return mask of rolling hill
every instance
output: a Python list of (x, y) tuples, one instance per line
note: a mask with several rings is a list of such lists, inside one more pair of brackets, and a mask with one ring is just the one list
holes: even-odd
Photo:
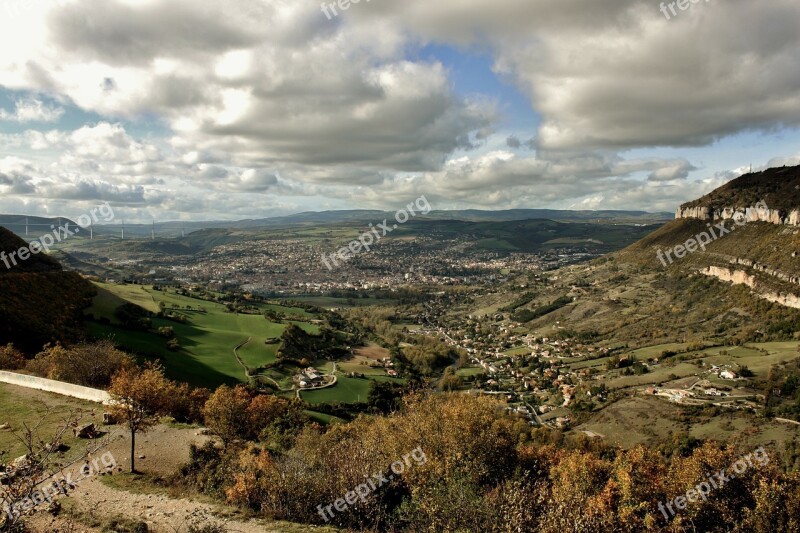
[[(510, 288), (529, 281), (537, 298), (517, 310), (536, 309), (566, 295), (571, 303), (526, 324), (531, 330), (549, 334), (562, 330), (590, 333), (611, 343), (625, 343), (634, 346), (703, 339), (718, 342), (789, 339), (800, 331), (800, 226), (793, 224), (788, 215), (800, 207), (790, 194), (800, 183), (800, 166), (745, 175), (702, 198), (681, 207), (677, 218), (624, 249), (589, 263), (561, 269), (545, 285), (523, 279), (513, 280), (506, 295), (493, 295), (476, 304), (482, 308), (500, 308), (514, 301), (518, 290)], [(756, 204), (764, 200), (771, 209), (758, 216)], [(726, 224), (727, 233), (715, 228), (718, 224)], [(740, 212), (739, 224), (731, 217)], [(672, 261), (666, 260), (668, 250)]]

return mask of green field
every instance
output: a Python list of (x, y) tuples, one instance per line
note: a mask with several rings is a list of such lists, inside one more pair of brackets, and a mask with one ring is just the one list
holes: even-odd
[[(678, 361), (676, 357), (665, 359), (666, 363), (653, 368), (650, 373), (638, 376), (612, 377), (605, 382), (609, 388), (622, 388), (667, 382), (673, 374), (681, 378), (692, 376), (703, 377), (707, 373), (692, 362), (700, 359), (708, 365), (728, 365), (733, 367), (746, 366), (758, 377), (765, 377), (773, 365), (797, 359), (800, 355), (797, 350), (798, 342), (785, 342), (751, 343), (741, 346), (714, 347), (680, 355), (690, 357), (688, 361)], [(660, 346), (641, 349), (634, 352), (640, 360), (656, 356), (666, 349), (674, 349), (683, 345), (671, 345), (676, 348), (668, 348)], [(574, 368), (599, 364), (600, 359), (591, 365), (578, 363), (570, 366)], [(668, 362), (675, 361), (674, 365)]]
[(480, 367), (464, 367), (456, 370), (456, 375), (460, 377), (469, 377), (486, 374), (485, 373), (484, 369)]
[(768, 420), (756, 415), (740, 412), (724, 414), (712, 417), (701, 417), (688, 426), (681, 417), (682, 406), (652, 396), (636, 396), (624, 398), (596, 413), (585, 423), (577, 427), (573, 431), (587, 430), (602, 435), (607, 443), (627, 448), (640, 444), (646, 444), (667, 439), (672, 435), (688, 431), (691, 436), (701, 439), (709, 439), (721, 442), (735, 442), (747, 449), (753, 449), (762, 445), (775, 445), (780, 449), (786, 443), (797, 437), (798, 429), (794, 426)]
[[(26, 388), (0, 383), (0, 425), (6, 424), (10, 425), (10, 430), (0, 430), (0, 453), (7, 452), (7, 459), (13, 459), (24, 454), (26, 449), (15, 435), (26, 424), (32, 428), (42, 420), (36, 435), (45, 440), (51, 439), (71, 414), (80, 411), (86, 414), (81, 420), (81, 424), (93, 422), (102, 428), (102, 407), (98, 404)], [(81, 453), (87, 442), (73, 437), (72, 431), (63, 434), (62, 443), (72, 448), (67, 454), (67, 458)]]
[(325, 425), (340, 423), (345, 423), (346, 421), (340, 418), (335, 416), (322, 413), (316, 411), (306, 410), (305, 413), (307, 415), (313, 420), (322, 424)]
[(313, 315), (304, 309), (296, 307), (290, 307), (274, 304), (266, 303), (264, 304), (259, 304), (257, 307), (263, 311), (270, 310), (277, 312), (283, 313), (286, 315), (294, 317), (313, 318)]
[[(238, 353), (244, 364), (250, 368), (254, 368), (276, 360), (276, 353), (280, 345), (279, 343), (271, 344), (266, 344), (261, 340), (251, 338), (247, 344), (238, 349)], [(279, 337), (282, 333), (284, 328), (279, 324), (269, 324), (266, 326), (271, 333), (266, 334), (267, 338), (272, 337)]]
[(371, 380), (338, 376), (338, 380), (336, 386), (316, 391), (301, 392), (301, 398), (311, 404), (332, 403), (336, 402), (345, 403), (366, 402), (369, 391)]
[(349, 403), (366, 402), (370, 387), (372, 381), (390, 381), (394, 383), (403, 383), (402, 379), (391, 378), (386, 376), (371, 376), (366, 379), (344, 377), (340, 375), (337, 375), (338, 380), (336, 386), (316, 391), (301, 391), (301, 398), (311, 404), (318, 404), (339, 402), (340, 403)]
[[(151, 332), (126, 330), (118, 325), (90, 322), (87, 327), (95, 337), (112, 337), (116, 343), (143, 356), (156, 357), (162, 360), (169, 377), (195, 385), (214, 388), (224, 383), (231, 385), (248, 381), (244, 369), (234, 355), (234, 348), (245, 366), (252, 370), (275, 361), (279, 343), (264, 343), (268, 339), (279, 338), (288, 324), (295, 324), (312, 335), (320, 332), (319, 326), (308, 321), (289, 321), (277, 323), (266, 320), (263, 315), (236, 314), (228, 312), (225, 305), (168, 292), (157, 291), (145, 286), (100, 284), (101, 292), (88, 312), (97, 318), (104, 317), (112, 320), (114, 309), (126, 301), (149, 304), (149, 309), (158, 311), (161, 303), (167, 311), (183, 316), (188, 320), (185, 324), (162, 318), (152, 318), (153, 328), (172, 326), (181, 349), (177, 351), (167, 350), (167, 339)], [(353, 403), (366, 401), (371, 382), (390, 380), (401, 384), (404, 380), (387, 377), (383, 369), (360, 364), (360, 359), (338, 363), (337, 371), (338, 383), (333, 387), (316, 391), (301, 392), (302, 398), (312, 404), (337, 402)], [(275, 304), (259, 304), (262, 310), (268, 309), (303, 320), (314, 320), (314, 316), (300, 308), (286, 307)], [(259, 374), (274, 379), (282, 389), (292, 388), (292, 372), (275, 368)], [(367, 379), (350, 378), (345, 375), (350, 372), (365, 374)], [(321, 371), (328, 373), (332, 371), (332, 363), (318, 365)], [(289, 398), (294, 396), (294, 392), (279, 393)]]
[(158, 313), (160, 309), (150, 293), (147, 292), (142, 286), (136, 285), (114, 285), (103, 283), (95, 283), (98, 290), (97, 294), (94, 298), (90, 313), (96, 318), (103, 317), (107, 317), (113, 322), (117, 322), (113, 315), (115, 309), (127, 302), (133, 303), (153, 313)]
[(530, 347), (526, 346), (521, 346), (512, 348), (503, 352), (504, 354), (509, 356), (524, 355), (529, 355), (532, 351)]
[(386, 372), (384, 368), (380, 367), (370, 367), (370, 366), (357, 363), (344, 362), (338, 364), (338, 369), (344, 373), (353, 372), (366, 375), (367, 376), (385, 376)]
[(640, 386), (654, 384), (660, 384), (671, 380), (673, 375), (682, 378), (692, 376), (702, 376), (702, 371), (696, 366), (688, 362), (682, 362), (673, 366), (663, 365), (657, 367), (647, 374), (617, 377), (609, 379), (605, 383), (609, 389), (625, 388), (635, 386)]
[[(233, 348), (247, 340), (251, 340), (238, 351), (245, 365), (254, 368), (274, 361), (278, 344), (266, 345), (264, 340), (280, 336), (287, 325), (268, 321), (261, 315), (236, 314), (228, 312), (224, 305), (140, 286), (100, 284), (102, 296), (97, 297), (89, 313), (97, 317), (113, 318), (114, 303), (125, 301), (148, 304), (149, 309), (158, 311), (161, 301), (169, 309), (179, 309), (178, 313), (187, 318), (186, 324), (165, 319), (153, 318), (154, 328), (169, 326), (174, 330), (182, 350), (174, 352), (167, 349), (166, 339), (150, 332), (130, 331), (112, 324), (89, 323), (89, 330), (95, 337), (111, 337), (120, 345), (143, 355), (156, 356), (162, 359), (168, 375), (172, 378), (200, 386), (215, 387), (223, 383), (232, 384), (246, 382), (244, 370), (234, 357)], [(274, 310), (295, 316), (306, 313), (302, 309), (268, 305)], [(319, 326), (306, 322), (292, 322), (311, 334), (319, 332)]]

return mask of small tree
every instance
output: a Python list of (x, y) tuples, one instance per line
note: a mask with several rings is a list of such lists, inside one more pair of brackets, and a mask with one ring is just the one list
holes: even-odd
[(135, 474), (135, 438), (137, 433), (144, 433), (156, 423), (157, 417), (168, 412), (174, 384), (164, 377), (163, 370), (157, 363), (148, 363), (145, 368), (136, 367), (128, 368), (123, 368), (113, 377), (109, 392), (114, 402), (111, 409), (116, 418), (127, 425), (131, 435), (131, 461), (130, 472)]

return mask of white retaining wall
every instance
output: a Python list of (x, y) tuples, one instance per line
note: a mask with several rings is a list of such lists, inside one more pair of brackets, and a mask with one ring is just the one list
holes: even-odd
[(63, 395), (98, 403), (109, 403), (111, 399), (109, 394), (105, 391), (63, 382), (22, 374), (4, 371), (0, 371), (0, 382), (39, 390)]

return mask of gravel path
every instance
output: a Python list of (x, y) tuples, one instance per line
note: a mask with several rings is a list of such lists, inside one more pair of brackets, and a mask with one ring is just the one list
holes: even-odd
[[(146, 522), (150, 532), (186, 533), (187, 520), (200, 515), (203, 523), (213, 523), (223, 525), (227, 531), (246, 533), (298, 533), (302, 531), (334, 531), (330, 529), (295, 524), (257, 520), (245, 520), (237, 516), (231, 516), (231, 510), (217, 505), (192, 500), (188, 498), (173, 498), (160, 494), (133, 493), (108, 486), (96, 476), (83, 479), (69, 497), (78, 509), (95, 517), (114, 518), (122, 517), (133, 520)], [(202, 444), (211, 438), (200, 435), (197, 428), (175, 428), (160, 424), (144, 435), (137, 435), (136, 469), (148, 474), (165, 475), (174, 472), (189, 459), (189, 443)], [(31, 523), (32, 530), (45, 532), (94, 533), (100, 530), (84, 526), (69, 528), (63, 519), (52, 517), (44, 511), (37, 513)], [(123, 471), (129, 470), (130, 437), (123, 432), (106, 449), (94, 455), (98, 458), (103, 452), (110, 451)]]

